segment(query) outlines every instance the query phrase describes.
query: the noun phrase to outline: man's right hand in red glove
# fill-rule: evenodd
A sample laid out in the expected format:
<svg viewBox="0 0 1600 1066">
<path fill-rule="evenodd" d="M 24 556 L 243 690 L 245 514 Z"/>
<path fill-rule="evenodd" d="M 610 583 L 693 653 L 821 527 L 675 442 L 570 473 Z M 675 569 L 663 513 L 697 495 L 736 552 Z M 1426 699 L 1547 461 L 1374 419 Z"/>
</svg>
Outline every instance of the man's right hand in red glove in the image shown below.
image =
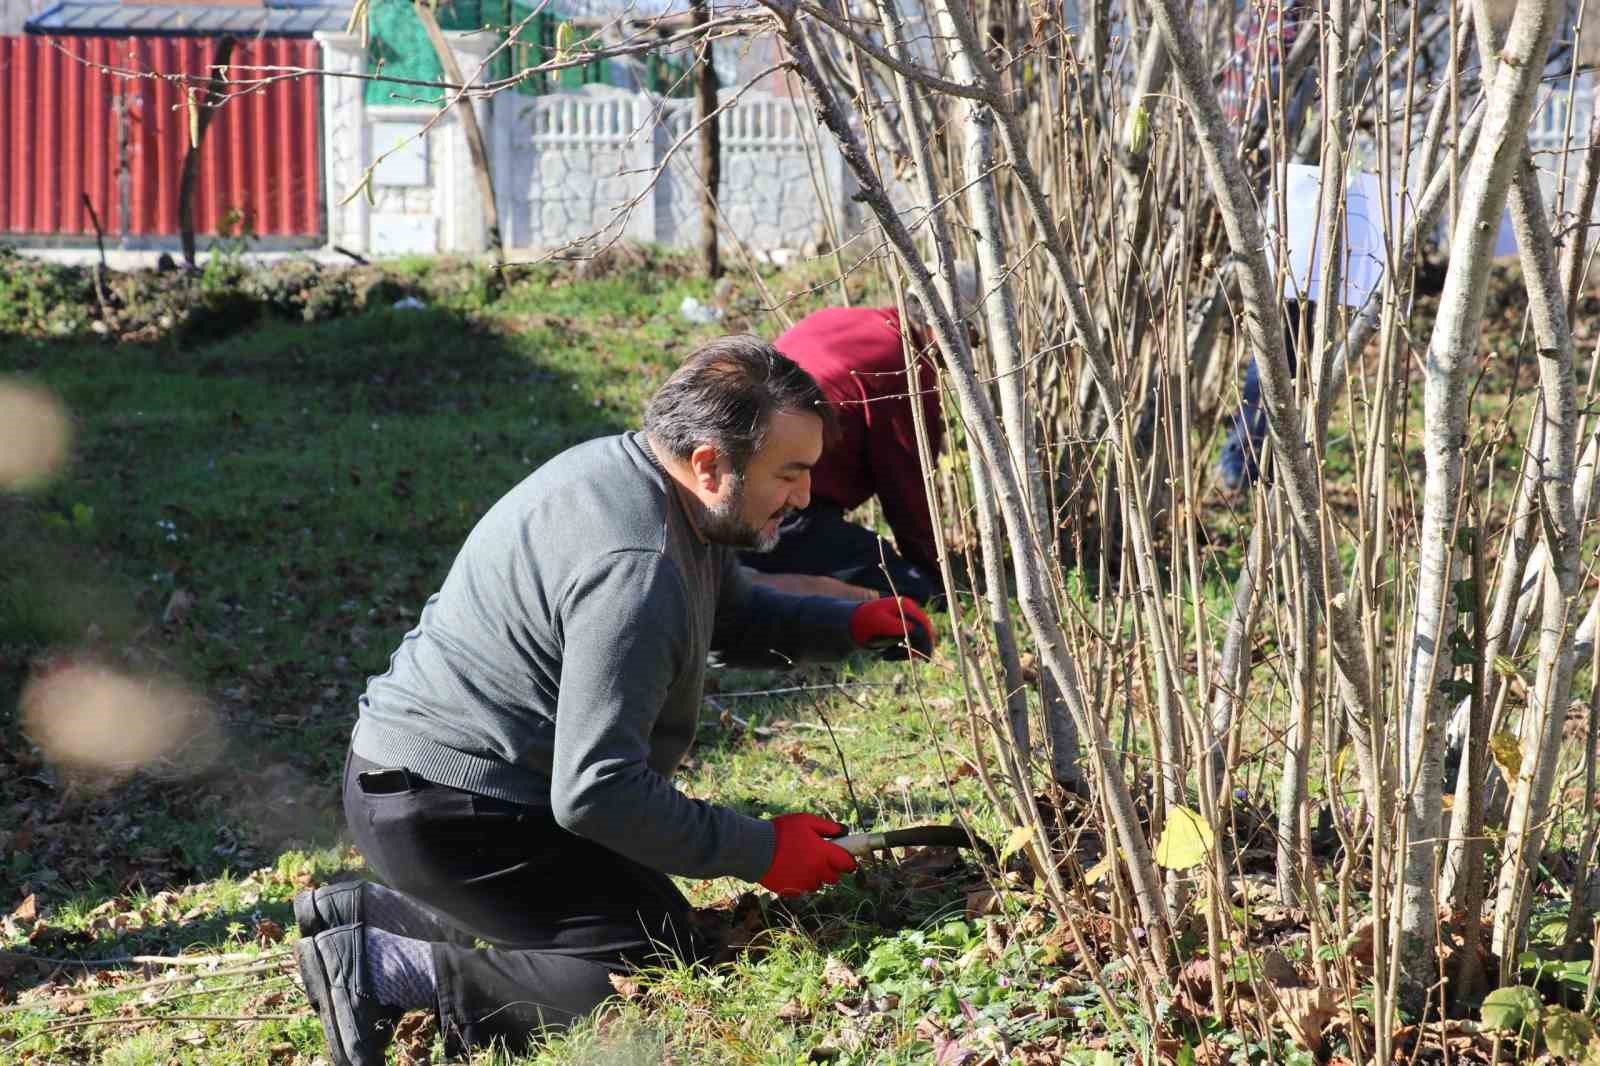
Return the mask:
<svg viewBox="0 0 1600 1066">
<path fill-rule="evenodd" d="M 863 603 L 853 610 L 849 623 L 852 640 L 860 647 L 884 651 L 884 659 L 906 659 L 906 644 L 909 643 L 911 652 L 922 658 L 931 658 L 934 644 L 934 631 L 931 621 L 914 600 L 903 596 L 877 598 Z"/>
<path fill-rule="evenodd" d="M 794 896 L 813 891 L 825 884 L 836 884 L 841 875 L 856 870 L 856 858 L 826 838 L 843 834 L 846 828 L 826 818 L 804 813 L 778 815 L 771 820 L 775 833 L 774 855 L 770 868 L 758 883 L 781 896 Z"/>
</svg>

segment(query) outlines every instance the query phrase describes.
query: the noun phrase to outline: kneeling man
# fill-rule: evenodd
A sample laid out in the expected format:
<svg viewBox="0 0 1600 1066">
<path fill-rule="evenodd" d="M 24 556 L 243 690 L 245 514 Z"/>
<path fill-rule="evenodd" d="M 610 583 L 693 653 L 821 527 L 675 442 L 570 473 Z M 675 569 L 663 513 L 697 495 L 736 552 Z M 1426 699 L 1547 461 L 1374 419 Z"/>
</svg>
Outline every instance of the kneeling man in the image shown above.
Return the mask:
<svg viewBox="0 0 1600 1066">
<path fill-rule="evenodd" d="M 794 596 L 751 584 L 736 553 L 773 547 L 784 519 L 809 505 L 811 475 L 834 417 L 814 379 L 766 342 L 742 335 L 716 340 L 693 354 L 648 403 L 643 431 L 595 440 L 561 453 L 507 493 L 477 524 L 415 626 L 362 697 L 345 773 L 344 808 L 355 843 L 382 881 L 324 887 L 296 898 L 299 967 L 336 1065 L 381 1063 L 394 1022 L 405 1009 L 433 1009 L 451 1054 L 496 1041 L 516 1048 L 589 1012 L 612 992 L 611 973 L 656 959 L 697 957 L 685 900 L 667 876 L 744 878 L 784 895 L 813 891 L 855 868 L 852 857 L 827 839 L 844 827 L 808 812 L 757 818 L 678 792 L 671 779 L 694 738 L 708 651 L 735 663 L 834 658 L 864 647 L 932 653 L 933 627 L 909 598 L 851 600 Z"/>
</svg>

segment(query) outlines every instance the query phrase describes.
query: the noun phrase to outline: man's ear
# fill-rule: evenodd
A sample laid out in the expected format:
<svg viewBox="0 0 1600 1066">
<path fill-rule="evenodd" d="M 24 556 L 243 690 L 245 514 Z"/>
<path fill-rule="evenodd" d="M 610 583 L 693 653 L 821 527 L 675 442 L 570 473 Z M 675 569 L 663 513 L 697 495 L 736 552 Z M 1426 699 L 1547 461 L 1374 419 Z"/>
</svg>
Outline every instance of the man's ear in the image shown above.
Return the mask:
<svg viewBox="0 0 1600 1066">
<path fill-rule="evenodd" d="M 694 448 L 689 457 L 689 463 L 698 487 L 704 491 L 714 493 L 719 491 L 722 475 L 722 457 L 720 451 L 712 444 L 704 443 Z"/>
</svg>

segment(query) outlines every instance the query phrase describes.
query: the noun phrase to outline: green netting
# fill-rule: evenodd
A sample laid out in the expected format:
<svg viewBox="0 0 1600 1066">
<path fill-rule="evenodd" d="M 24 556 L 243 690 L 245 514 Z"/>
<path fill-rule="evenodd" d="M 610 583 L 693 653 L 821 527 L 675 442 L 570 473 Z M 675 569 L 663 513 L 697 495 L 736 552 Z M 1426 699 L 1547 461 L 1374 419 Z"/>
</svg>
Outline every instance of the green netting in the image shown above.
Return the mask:
<svg viewBox="0 0 1600 1066">
<path fill-rule="evenodd" d="M 688 58 L 670 58 L 651 52 L 646 57 L 648 84 L 651 91 L 677 98 L 687 98 L 694 94 L 695 85 L 689 74 L 692 63 Z"/>
<path fill-rule="evenodd" d="M 443 73 L 410 0 L 369 0 L 369 70 L 407 79 L 439 80 Z M 531 19 L 508 48 L 495 57 L 488 75 L 497 80 L 539 65 L 554 56 L 558 28 L 564 20 L 545 9 Z M 513 27 L 529 16 L 532 5 L 506 0 L 440 0 L 435 13 L 442 29 L 479 29 L 486 25 Z M 534 95 L 610 81 L 611 60 L 599 59 L 589 63 L 531 77 L 517 86 L 520 93 Z M 692 95 L 693 85 L 685 75 L 689 61 L 650 54 L 644 58 L 647 87 L 656 92 L 682 97 Z M 410 105 L 435 102 L 442 98 L 442 91 L 380 79 L 366 83 L 367 105 Z M 574 27 L 574 48 L 581 50 L 589 31 Z"/>
<path fill-rule="evenodd" d="M 557 31 L 563 20 L 545 10 L 533 17 L 517 36 L 509 52 L 512 70 L 526 70 L 554 58 Z M 565 88 L 573 88 L 592 83 L 608 83 L 610 60 L 602 59 L 580 66 L 570 67 L 554 72 L 541 73 L 519 84 L 518 91 L 526 95 L 538 95 Z M 510 25 L 518 25 L 530 13 L 531 5 L 513 4 Z M 574 26 L 573 36 L 574 48 L 582 51 L 587 33 Z"/>
<path fill-rule="evenodd" d="M 410 0 L 369 0 L 369 23 L 368 70 L 403 78 L 438 81 L 443 71 Z M 504 0 L 439 0 L 434 14 L 441 28 L 447 30 L 479 30 L 488 23 L 503 24 L 505 20 Z M 370 105 L 405 105 L 436 102 L 442 98 L 442 91 L 380 79 L 366 83 L 366 102 Z"/>
</svg>

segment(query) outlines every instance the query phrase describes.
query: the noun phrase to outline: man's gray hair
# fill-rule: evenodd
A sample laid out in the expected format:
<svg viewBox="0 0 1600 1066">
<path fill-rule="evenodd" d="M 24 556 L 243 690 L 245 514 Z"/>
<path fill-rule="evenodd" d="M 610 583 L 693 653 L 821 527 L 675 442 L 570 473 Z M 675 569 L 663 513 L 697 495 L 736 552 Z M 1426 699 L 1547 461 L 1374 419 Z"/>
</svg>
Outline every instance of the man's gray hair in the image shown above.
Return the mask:
<svg viewBox="0 0 1600 1066">
<path fill-rule="evenodd" d="M 786 411 L 815 414 L 822 420 L 826 437 L 835 434 L 837 419 L 821 388 L 808 372 L 760 337 L 744 334 L 713 339 L 692 353 L 647 402 L 642 428 L 677 459 L 687 459 L 700 444 L 712 444 L 730 460 L 735 471 L 742 473 L 751 456 L 762 448 L 775 413 Z"/>
</svg>

